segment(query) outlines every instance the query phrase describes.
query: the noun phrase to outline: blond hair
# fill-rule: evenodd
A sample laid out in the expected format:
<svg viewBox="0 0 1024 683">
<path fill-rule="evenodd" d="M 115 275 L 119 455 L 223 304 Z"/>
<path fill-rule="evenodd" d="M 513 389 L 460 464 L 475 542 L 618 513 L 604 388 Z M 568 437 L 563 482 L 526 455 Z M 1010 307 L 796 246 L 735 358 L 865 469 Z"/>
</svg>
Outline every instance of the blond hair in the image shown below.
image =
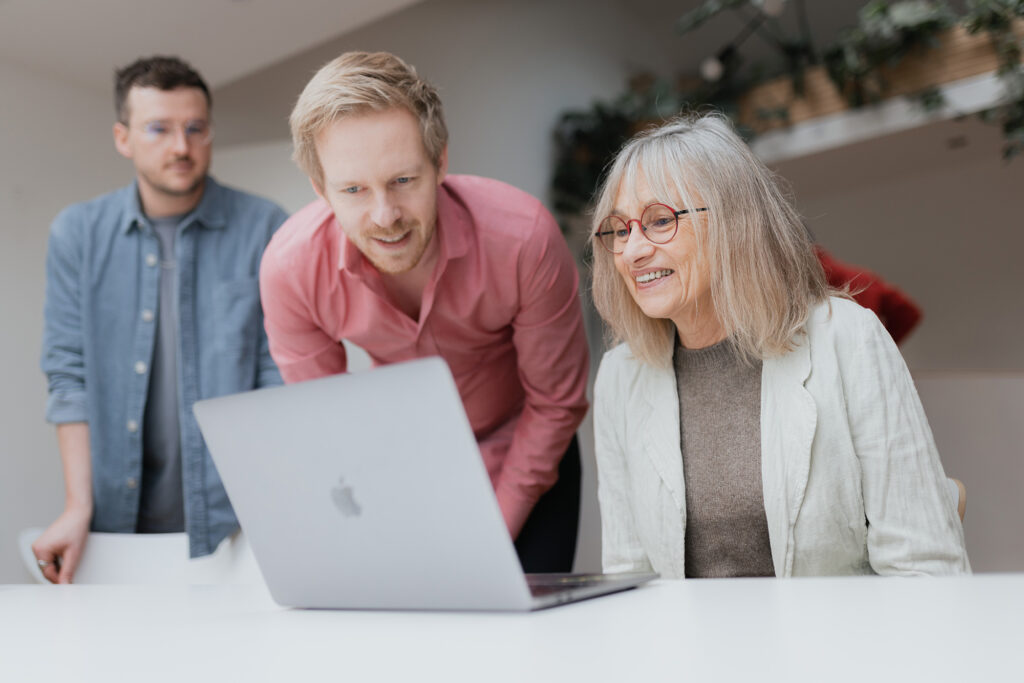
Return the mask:
<svg viewBox="0 0 1024 683">
<path fill-rule="evenodd" d="M 631 191 L 642 177 L 658 201 L 689 210 L 706 207 L 708 212 L 692 213 L 700 258 L 708 263 L 712 303 L 730 341 L 744 357 L 762 359 L 791 350 L 796 336 L 801 333 L 812 308 L 831 294 L 809 234 L 774 174 L 755 156 L 722 115 L 680 116 L 657 128 L 637 135 L 620 150 L 597 194 L 592 231 L 613 211 L 618 193 Z M 670 364 L 675 328 L 670 320 L 648 318 L 640 309 L 615 267 L 613 256 L 598 244 L 593 246 L 593 300 L 608 326 L 612 343 L 627 342 L 635 357 L 651 365 Z"/>
<path fill-rule="evenodd" d="M 343 117 L 403 107 L 419 119 L 424 146 L 431 161 L 438 168 L 448 139 L 441 101 L 435 88 L 418 76 L 415 69 L 393 54 L 382 52 L 347 52 L 323 66 L 308 83 L 299 97 L 289 119 L 294 149 L 292 158 L 319 188 L 323 188 L 323 170 L 315 146 L 317 136 L 327 127 Z"/>
</svg>

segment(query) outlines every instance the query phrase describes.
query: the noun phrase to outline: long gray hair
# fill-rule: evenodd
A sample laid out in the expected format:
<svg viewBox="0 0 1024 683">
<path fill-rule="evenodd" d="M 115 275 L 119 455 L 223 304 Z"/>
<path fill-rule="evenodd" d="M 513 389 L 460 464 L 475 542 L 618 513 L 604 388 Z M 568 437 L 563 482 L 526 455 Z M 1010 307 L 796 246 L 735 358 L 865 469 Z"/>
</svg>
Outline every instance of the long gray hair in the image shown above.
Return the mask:
<svg viewBox="0 0 1024 683">
<path fill-rule="evenodd" d="M 657 199 L 677 208 L 696 209 L 695 200 L 708 209 L 694 224 L 700 257 L 709 265 L 711 301 L 731 343 L 746 357 L 761 359 L 791 350 L 813 307 L 831 294 L 808 232 L 774 174 L 756 157 L 721 114 L 708 114 L 677 117 L 630 140 L 617 155 L 598 193 L 591 233 L 613 210 L 618 194 L 631 192 L 642 176 Z M 614 264 L 614 256 L 592 241 L 594 257 L 593 298 L 598 310 L 608 325 L 612 343 L 626 341 L 638 359 L 656 365 L 670 364 L 674 326 L 670 320 L 648 318 L 637 305 Z"/>
</svg>

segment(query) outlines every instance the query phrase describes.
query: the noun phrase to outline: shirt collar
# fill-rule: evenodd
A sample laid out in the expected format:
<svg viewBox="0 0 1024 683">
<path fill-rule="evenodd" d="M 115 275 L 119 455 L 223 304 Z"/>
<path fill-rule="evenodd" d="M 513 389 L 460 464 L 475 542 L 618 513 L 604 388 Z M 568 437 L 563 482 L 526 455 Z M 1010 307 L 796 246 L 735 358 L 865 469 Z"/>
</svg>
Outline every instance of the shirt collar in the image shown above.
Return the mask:
<svg viewBox="0 0 1024 683">
<path fill-rule="evenodd" d="M 227 216 L 223 188 L 208 174 L 205 179 L 205 187 L 199 204 L 183 219 L 183 223 L 189 224 L 194 223 L 202 227 L 216 229 L 225 227 L 227 223 Z M 122 232 L 126 233 L 133 229 L 150 223 L 143 210 L 138 190 L 137 179 L 130 188 L 126 188 L 129 193 L 126 198 L 126 208 L 124 222 L 121 228 Z"/>
<path fill-rule="evenodd" d="M 469 249 L 469 233 L 472 229 L 472 223 L 468 210 L 451 190 L 446 183 L 442 183 L 438 190 L 437 213 L 437 224 L 434 238 L 439 240 L 440 251 L 439 260 L 442 264 L 465 255 Z M 347 239 L 336 218 L 331 216 L 340 237 L 338 266 L 339 270 L 345 270 L 355 274 L 366 275 L 367 269 L 375 270 L 355 245 Z"/>
</svg>

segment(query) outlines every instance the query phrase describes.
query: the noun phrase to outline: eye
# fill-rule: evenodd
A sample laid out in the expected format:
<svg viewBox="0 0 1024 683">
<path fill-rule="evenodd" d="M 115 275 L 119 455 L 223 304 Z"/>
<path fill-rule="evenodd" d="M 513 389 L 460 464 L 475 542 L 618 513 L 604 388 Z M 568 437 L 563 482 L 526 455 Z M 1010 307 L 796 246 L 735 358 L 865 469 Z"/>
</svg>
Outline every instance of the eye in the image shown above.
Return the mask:
<svg viewBox="0 0 1024 683">
<path fill-rule="evenodd" d="M 144 130 L 147 134 L 154 135 L 162 135 L 168 131 L 166 124 L 159 122 L 152 122 L 145 125 Z"/>
<path fill-rule="evenodd" d="M 359 192 L 361 186 L 348 186 L 350 187 L 343 188 L 342 192 L 349 194 L 355 194 Z"/>
<path fill-rule="evenodd" d="M 667 216 L 658 216 L 660 217 L 655 217 L 651 224 L 651 227 L 656 228 L 664 228 L 670 226 L 674 222 L 675 218 Z"/>
<path fill-rule="evenodd" d="M 198 122 L 189 124 L 185 128 L 185 134 L 188 136 L 197 136 L 195 137 L 206 135 L 207 127 L 204 123 Z"/>
<path fill-rule="evenodd" d="M 401 176 L 403 177 L 396 178 L 395 181 L 396 184 L 402 185 L 410 183 L 414 178 L 407 176 Z"/>
</svg>

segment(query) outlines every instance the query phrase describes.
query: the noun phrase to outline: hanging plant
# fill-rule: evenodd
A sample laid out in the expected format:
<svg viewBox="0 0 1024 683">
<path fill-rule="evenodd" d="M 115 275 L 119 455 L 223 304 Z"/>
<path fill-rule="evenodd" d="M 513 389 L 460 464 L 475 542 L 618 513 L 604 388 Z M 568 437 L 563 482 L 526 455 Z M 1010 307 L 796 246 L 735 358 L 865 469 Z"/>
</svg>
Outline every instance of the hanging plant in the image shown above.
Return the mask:
<svg viewBox="0 0 1024 683">
<path fill-rule="evenodd" d="M 561 117 L 554 131 L 556 161 L 551 185 L 553 206 L 558 213 L 577 214 L 585 209 L 598 185 L 608 162 L 627 140 L 644 128 L 656 125 L 686 109 L 691 110 L 714 106 L 728 115 L 736 113 L 732 108 L 738 93 L 723 94 L 722 85 L 690 80 L 680 84 L 671 84 L 647 74 L 641 74 L 631 79 L 628 91 L 611 102 L 596 102 L 587 110 L 566 112 Z M 740 132 L 749 135 L 753 132 L 740 126 Z"/>
<path fill-rule="evenodd" d="M 1004 138 L 1003 157 L 1009 159 L 1024 151 L 1024 67 L 1021 63 L 1022 51 L 1021 40 L 1015 31 L 1015 22 L 1024 18 L 1024 0 L 970 0 L 962 24 L 970 34 L 984 32 L 988 34 L 998 57 L 1000 64 L 997 72 L 1002 83 L 1003 89 L 1001 104 L 980 113 L 981 120 L 1001 126 Z"/>
<path fill-rule="evenodd" d="M 876 0 L 863 7 L 859 14 L 859 26 L 845 32 L 836 44 L 824 52 L 824 62 L 830 78 L 852 106 L 857 107 L 880 101 L 890 89 L 886 72 L 908 56 L 921 54 L 925 49 L 938 46 L 938 36 L 956 23 L 956 17 L 945 4 L 919 0 L 890 3 L 884 0 Z"/>
<path fill-rule="evenodd" d="M 925 57 L 954 26 L 961 26 L 969 34 L 987 34 L 998 59 L 997 75 L 1003 88 L 1000 104 L 978 114 L 982 120 L 1000 126 L 1004 137 L 1003 157 L 1010 158 L 1024 150 L 1024 69 L 1021 65 L 1020 19 L 1024 17 L 1024 0 L 968 0 L 965 11 L 958 16 L 945 2 L 926 0 L 872 0 L 859 11 L 857 26 L 841 34 L 835 43 L 819 53 L 812 41 L 803 0 L 789 0 L 796 12 L 799 30 L 796 35 L 788 35 L 776 19 L 788 5 L 784 0 L 707 0 L 679 18 L 676 27 L 679 34 L 698 30 L 719 13 L 732 12 L 743 18 L 743 29 L 732 41 L 700 65 L 701 78 L 687 78 L 671 84 L 643 74 L 632 79 L 626 93 L 610 102 L 597 102 L 588 110 L 566 112 L 555 129 L 556 164 L 551 186 L 555 210 L 564 214 L 580 213 L 589 203 L 608 162 L 625 141 L 643 127 L 656 124 L 681 111 L 713 107 L 732 117 L 743 135 L 750 140 L 756 131 L 740 122 L 741 100 L 755 85 L 782 74 L 792 84 L 785 98 L 752 108 L 760 129 L 790 122 L 791 107 L 801 104 L 810 78 L 817 83 L 825 78 L 816 66 L 823 61 L 829 79 L 849 105 L 856 107 L 874 103 L 892 94 L 892 70 L 907 59 Z M 745 64 L 739 49 L 745 40 L 756 33 L 776 48 L 779 57 L 777 65 Z M 928 111 L 944 107 L 945 101 L 936 83 L 920 87 L 912 97 Z"/>
</svg>

